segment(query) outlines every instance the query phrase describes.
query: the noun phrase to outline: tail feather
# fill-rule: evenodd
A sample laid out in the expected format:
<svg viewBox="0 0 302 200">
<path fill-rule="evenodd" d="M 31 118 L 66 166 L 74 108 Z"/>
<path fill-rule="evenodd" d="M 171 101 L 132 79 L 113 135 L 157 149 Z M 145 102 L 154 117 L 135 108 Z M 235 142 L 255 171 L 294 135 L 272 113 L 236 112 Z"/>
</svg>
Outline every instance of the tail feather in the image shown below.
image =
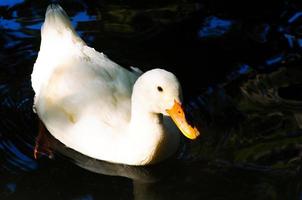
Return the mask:
<svg viewBox="0 0 302 200">
<path fill-rule="evenodd" d="M 75 39 L 80 42 L 83 42 L 78 35 L 72 26 L 68 16 L 61 6 L 58 4 L 50 4 L 47 9 L 45 17 L 45 20 L 41 31 L 42 37 L 42 39 L 45 34 L 46 36 L 48 32 L 54 31 L 60 34 L 64 33 L 64 31 L 66 31 L 71 32 Z"/>
<path fill-rule="evenodd" d="M 64 10 L 63 11 L 62 7 L 57 4 L 50 4 L 47 9 L 43 26 L 43 33 L 46 29 L 46 31 L 49 29 L 61 31 L 65 29 L 67 29 L 74 30 L 72 26 L 68 16 Z"/>
<path fill-rule="evenodd" d="M 32 85 L 37 98 L 44 82 L 47 82 L 54 68 L 63 61 L 62 60 L 70 58 L 74 55 L 81 56 L 81 48 L 77 48 L 82 45 L 86 45 L 84 41 L 80 38 L 73 28 L 68 16 L 64 10 L 57 4 L 50 4 L 47 9 L 45 19 L 43 26 L 41 30 L 41 39 L 40 50 L 36 61 L 34 67 L 32 75 Z M 36 104 L 37 99 L 36 97 L 35 102 Z"/>
</svg>

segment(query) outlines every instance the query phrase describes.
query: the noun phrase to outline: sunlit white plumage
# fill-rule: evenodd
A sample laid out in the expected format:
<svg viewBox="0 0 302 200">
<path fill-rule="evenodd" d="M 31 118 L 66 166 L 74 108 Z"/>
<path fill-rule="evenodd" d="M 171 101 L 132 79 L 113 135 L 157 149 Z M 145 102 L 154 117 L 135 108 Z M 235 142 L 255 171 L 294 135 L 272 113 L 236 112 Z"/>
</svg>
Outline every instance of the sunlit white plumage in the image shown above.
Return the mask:
<svg viewBox="0 0 302 200">
<path fill-rule="evenodd" d="M 32 73 L 32 85 L 35 92 L 35 110 L 42 121 L 51 134 L 67 146 L 93 158 L 119 163 L 134 165 L 143 165 L 158 162 L 170 156 L 177 150 L 179 143 L 179 137 L 178 130 L 170 118 L 166 117 L 166 110 L 171 108 L 175 102 L 181 102 L 181 88 L 177 79 L 173 74 L 161 69 L 155 69 L 142 74 L 130 71 L 123 68 L 109 59 L 104 55 L 87 46 L 83 40 L 76 34 L 66 14 L 59 5 L 49 5 L 41 33 L 41 44 L 39 54 Z M 159 91 L 158 87 L 162 87 L 163 91 Z"/>
</svg>

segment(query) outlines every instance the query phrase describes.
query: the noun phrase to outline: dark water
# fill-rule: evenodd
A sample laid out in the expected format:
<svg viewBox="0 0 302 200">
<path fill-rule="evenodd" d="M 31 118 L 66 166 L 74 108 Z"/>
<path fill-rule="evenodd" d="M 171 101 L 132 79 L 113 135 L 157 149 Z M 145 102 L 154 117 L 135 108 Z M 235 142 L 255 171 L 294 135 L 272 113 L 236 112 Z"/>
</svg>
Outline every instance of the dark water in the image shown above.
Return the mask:
<svg viewBox="0 0 302 200">
<path fill-rule="evenodd" d="M 298 1 L 289 1 L 281 0 L 270 3 L 258 0 L 239 3 L 234 1 L 208 0 L 201 1 L 187 0 L 103 1 L 89 0 L 65 1 L 60 3 L 70 16 L 76 29 L 88 44 L 105 53 L 113 60 L 126 67 L 133 66 L 146 70 L 156 67 L 166 68 L 178 76 L 182 84 L 190 120 L 201 128 L 202 135 L 199 140 L 192 142 L 184 140 L 182 147 L 176 157 L 156 166 L 144 167 L 134 167 L 112 164 L 88 158 L 65 147 L 52 138 L 55 155 L 53 159 L 43 156 L 36 160 L 33 156 L 33 150 L 38 130 L 38 118 L 32 111 L 33 95 L 30 80 L 30 74 L 39 49 L 40 37 L 40 29 L 48 1 L 14 0 L 0 0 L 0 7 L 0 186 L 0 199 L 66 199 L 83 200 L 106 199 L 239 199 L 302 199 L 301 162 L 302 138 L 302 75 L 301 65 L 302 45 L 302 3 Z"/>
</svg>

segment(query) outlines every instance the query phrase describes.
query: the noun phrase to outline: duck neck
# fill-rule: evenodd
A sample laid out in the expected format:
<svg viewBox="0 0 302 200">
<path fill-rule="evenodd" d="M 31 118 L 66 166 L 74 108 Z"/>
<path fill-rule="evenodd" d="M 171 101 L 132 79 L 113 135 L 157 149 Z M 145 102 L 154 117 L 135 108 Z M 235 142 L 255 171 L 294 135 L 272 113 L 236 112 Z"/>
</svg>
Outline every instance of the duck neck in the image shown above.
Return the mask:
<svg viewBox="0 0 302 200">
<path fill-rule="evenodd" d="M 150 132 L 161 132 L 163 128 L 163 115 L 159 113 L 156 113 L 151 111 L 146 107 L 144 102 L 140 101 L 140 98 L 135 98 L 135 96 L 132 100 L 131 113 L 131 117 L 130 126 L 136 129 L 138 128 L 142 128 L 143 130 L 141 134 L 157 134 L 155 133 L 147 133 Z"/>
<path fill-rule="evenodd" d="M 164 146 L 166 140 L 164 132 L 163 118 L 162 114 L 152 112 L 148 107 L 140 94 L 138 97 L 135 92 L 132 94 L 131 118 L 129 126 L 127 141 L 128 140 L 127 144 L 129 145 L 132 152 L 136 152 L 136 156 L 132 158 L 136 159 L 136 163 L 144 164 L 157 162 L 162 159 L 162 155 Z"/>
</svg>

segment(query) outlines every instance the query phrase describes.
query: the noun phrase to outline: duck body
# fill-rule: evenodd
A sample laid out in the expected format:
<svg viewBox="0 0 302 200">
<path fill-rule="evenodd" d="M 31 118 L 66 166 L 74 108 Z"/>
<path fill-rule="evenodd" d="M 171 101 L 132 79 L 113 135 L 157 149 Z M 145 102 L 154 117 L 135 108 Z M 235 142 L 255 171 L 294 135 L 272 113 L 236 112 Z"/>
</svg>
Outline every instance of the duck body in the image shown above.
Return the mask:
<svg viewBox="0 0 302 200">
<path fill-rule="evenodd" d="M 104 55 L 87 46 L 83 40 L 76 34 L 64 10 L 58 5 L 53 4 L 48 7 L 45 20 L 41 32 L 41 47 L 32 74 L 32 85 L 35 92 L 34 107 L 39 117 L 52 135 L 68 147 L 94 158 L 111 162 L 132 165 L 141 165 L 152 164 L 163 160 L 175 153 L 179 144 L 179 131 L 171 119 L 167 116 L 166 109 L 173 107 L 174 102 L 181 102 L 181 88 L 175 76 L 171 73 L 161 69 L 155 69 L 142 74 L 138 70 L 134 71 L 127 70 L 109 59 Z M 158 87 L 166 89 L 167 96 L 160 91 Z"/>
</svg>

